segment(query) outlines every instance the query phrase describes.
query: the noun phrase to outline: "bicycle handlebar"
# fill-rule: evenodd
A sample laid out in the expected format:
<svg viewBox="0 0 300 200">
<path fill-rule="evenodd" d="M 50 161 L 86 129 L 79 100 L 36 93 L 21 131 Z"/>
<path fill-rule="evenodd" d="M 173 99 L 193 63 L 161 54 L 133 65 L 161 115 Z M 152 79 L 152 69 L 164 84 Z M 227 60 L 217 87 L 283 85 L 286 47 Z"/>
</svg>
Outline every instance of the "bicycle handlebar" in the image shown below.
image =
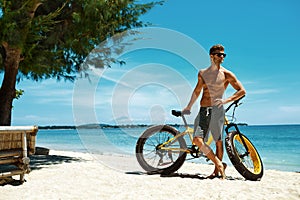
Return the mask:
<svg viewBox="0 0 300 200">
<path fill-rule="evenodd" d="M 190 113 L 189 111 L 181 112 L 183 111 L 173 110 L 172 111 L 172 115 L 174 115 L 176 117 L 180 117 L 184 115 L 189 115 Z M 236 100 L 227 107 L 225 111 L 226 113 L 229 109 L 230 111 L 230 109 L 233 105 L 238 106 L 239 101 L 245 97 L 245 95 L 240 98 Z"/>
<path fill-rule="evenodd" d="M 238 106 L 239 101 L 245 97 L 245 95 L 240 98 L 236 100 L 227 107 L 225 111 L 226 113 L 229 109 L 230 111 L 230 108 L 234 105 Z"/>
<path fill-rule="evenodd" d="M 177 116 L 175 117 L 179 117 L 184 115 L 188 115 L 191 113 L 188 111 L 184 112 L 176 110 L 172 110 L 172 115 Z"/>
<path fill-rule="evenodd" d="M 190 114 L 190 111 L 185 111 L 185 112 L 174 110 L 172 110 L 172 115 L 176 116 L 177 117 L 182 117 L 184 124 L 187 128 L 188 125 L 187 122 L 184 116 L 184 115 L 189 114 Z"/>
</svg>

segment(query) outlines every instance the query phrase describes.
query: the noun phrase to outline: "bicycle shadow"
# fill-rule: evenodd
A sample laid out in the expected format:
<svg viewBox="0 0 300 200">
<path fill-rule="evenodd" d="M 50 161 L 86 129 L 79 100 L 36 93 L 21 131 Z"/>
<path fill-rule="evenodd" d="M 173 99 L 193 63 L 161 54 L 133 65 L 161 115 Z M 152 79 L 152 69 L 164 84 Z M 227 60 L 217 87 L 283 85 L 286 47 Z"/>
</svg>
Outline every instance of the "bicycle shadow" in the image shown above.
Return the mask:
<svg viewBox="0 0 300 200">
<path fill-rule="evenodd" d="M 219 178 L 220 177 L 210 178 L 207 175 L 198 173 L 197 174 L 181 173 L 163 174 L 155 172 L 147 172 L 135 171 L 133 172 L 125 172 L 126 174 L 137 175 L 158 175 L 163 178 L 188 178 L 192 179 L 207 180 L 205 179 L 209 180 L 217 178 Z M 237 181 L 235 180 L 245 181 L 245 179 L 240 177 L 238 177 L 226 176 L 226 180 L 228 180 Z"/>
<path fill-rule="evenodd" d="M 173 174 L 169 174 L 167 175 L 161 174 L 160 177 L 167 178 L 171 178 L 175 177 L 182 178 L 200 179 L 201 180 L 207 179 L 207 177 L 205 175 L 201 174 L 196 174 L 180 173 L 171 173 Z"/>
</svg>

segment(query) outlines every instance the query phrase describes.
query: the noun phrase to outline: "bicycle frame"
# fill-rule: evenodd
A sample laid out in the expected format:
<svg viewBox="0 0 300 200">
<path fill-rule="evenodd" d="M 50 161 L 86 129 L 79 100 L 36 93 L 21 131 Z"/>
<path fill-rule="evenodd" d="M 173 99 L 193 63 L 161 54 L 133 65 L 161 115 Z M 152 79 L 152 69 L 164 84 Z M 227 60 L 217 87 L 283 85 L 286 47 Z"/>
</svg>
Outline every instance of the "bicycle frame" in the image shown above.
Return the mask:
<svg viewBox="0 0 300 200">
<path fill-rule="evenodd" d="M 166 147 L 166 145 L 172 145 L 178 138 L 183 137 L 188 134 L 191 141 L 192 143 L 193 139 L 193 134 L 194 130 L 188 126 L 186 126 L 186 130 L 178 134 L 172 138 L 171 138 L 167 141 L 163 143 L 156 148 L 164 150 L 181 151 L 182 152 L 190 153 L 190 150 L 189 149 L 175 148 Z"/>
</svg>

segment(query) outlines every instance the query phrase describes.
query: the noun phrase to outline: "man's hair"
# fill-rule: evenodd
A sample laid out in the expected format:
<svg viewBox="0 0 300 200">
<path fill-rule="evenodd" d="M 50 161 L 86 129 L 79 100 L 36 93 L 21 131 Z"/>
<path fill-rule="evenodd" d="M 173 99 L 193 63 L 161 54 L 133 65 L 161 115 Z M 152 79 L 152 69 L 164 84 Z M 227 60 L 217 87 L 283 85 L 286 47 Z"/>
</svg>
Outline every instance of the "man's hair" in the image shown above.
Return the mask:
<svg viewBox="0 0 300 200">
<path fill-rule="evenodd" d="M 213 46 L 210 48 L 209 55 L 210 53 L 210 55 L 216 52 L 223 51 L 224 51 L 224 46 L 220 45 L 222 44 L 218 44 Z"/>
</svg>

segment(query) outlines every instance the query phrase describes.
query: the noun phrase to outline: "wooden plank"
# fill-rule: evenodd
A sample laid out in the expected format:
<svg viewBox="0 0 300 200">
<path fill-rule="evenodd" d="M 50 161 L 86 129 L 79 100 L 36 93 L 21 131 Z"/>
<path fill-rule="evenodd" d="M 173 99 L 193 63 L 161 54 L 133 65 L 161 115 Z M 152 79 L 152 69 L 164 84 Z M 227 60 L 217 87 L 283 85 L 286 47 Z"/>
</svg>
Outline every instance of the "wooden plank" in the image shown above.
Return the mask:
<svg viewBox="0 0 300 200">
<path fill-rule="evenodd" d="M 6 157 L 21 156 L 22 154 L 22 149 L 18 148 L 20 149 L 3 150 L 0 151 L 0 158 Z"/>
<path fill-rule="evenodd" d="M 0 164 L 14 164 L 19 162 L 19 158 L 18 157 L 16 158 L 12 158 L 2 159 L 0 160 Z"/>
<path fill-rule="evenodd" d="M 28 132 L 33 132 L 37 131 L 37 126 L 0 126 L 0 132 L 4 131 L 3 132 L 7 131 L 14 132 L 16 131 L 25 132 L 23 131 Z"/>
<path fill-rule="evenodd" d="M 20 175 L 26 173 L 26 170 L 11 170 L 13 171 L 2 173 L 0 174 L 0 178 L 11 177 L 9 176 Z"/>
</svg>

